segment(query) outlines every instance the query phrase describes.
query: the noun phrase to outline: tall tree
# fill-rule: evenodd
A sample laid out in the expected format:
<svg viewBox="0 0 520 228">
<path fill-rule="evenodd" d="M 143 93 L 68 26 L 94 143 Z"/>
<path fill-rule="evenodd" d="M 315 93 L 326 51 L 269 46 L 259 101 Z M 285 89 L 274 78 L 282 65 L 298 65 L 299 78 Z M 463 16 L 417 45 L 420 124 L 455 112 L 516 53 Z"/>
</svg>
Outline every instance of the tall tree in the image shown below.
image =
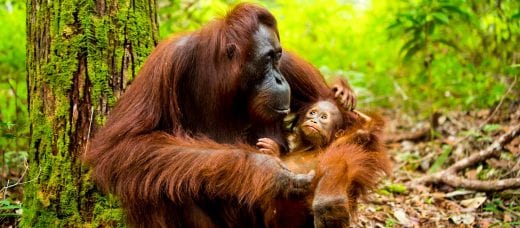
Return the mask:
<svg viewBox="0 0 520 228">
<path fill-rule="evenodd" d="M 89 178 L 88 170 L 80 160 L 81 156 L 87 151 L 89 139 L 95 131 L 96 126 L 102 123 L 110 109 L 129 83 L 136 75 L 140 66 L 158 41 L 158 30 L 155 0 L 101 0 L 95 1 L 73 0 L 27 0 L 27 73 L 30 125 L 29 175 L 26 179 L 24 207 L 22 218 L 22 225 L 28 227 L 76 226 L 80 224 L 89 224 L 95 227 L 116 224 L 121 221 L 121 214 L 114 199 L 102 196 Z"/>
</svg>

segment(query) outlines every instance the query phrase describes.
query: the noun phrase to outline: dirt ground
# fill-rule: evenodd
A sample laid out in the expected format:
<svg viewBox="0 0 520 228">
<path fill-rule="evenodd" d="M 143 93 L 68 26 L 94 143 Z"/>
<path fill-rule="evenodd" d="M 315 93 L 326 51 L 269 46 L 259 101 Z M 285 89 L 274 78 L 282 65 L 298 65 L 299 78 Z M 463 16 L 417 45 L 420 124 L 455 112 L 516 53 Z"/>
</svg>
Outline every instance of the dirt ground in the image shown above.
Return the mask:
<svg viewBox="0 0 520 228">
<path fill-rule="evenodd" d="M 411 116 L 390 114 L 386 115 L 391 117 L 387 124 L 387 136 L 392 136 L 421 132 L 408 140 L 400 140 L 396 142 L 388 143 L 388 150 L 394 163 L 392 176 L 384 180 L 380 189 L 359 207 L 359 215 L 352 227 L 520 227 L 520 188 L 486 192 L 466 189 L 441 183 L 430 185 L 416 185 L 411 182 L 435 170 L 439 171 L 462 159 L 487 147 L 499 137 L 520 122 L 520 106 L 504 107 L 495 112 L 494 110 L 481 110 L 469 112 L 452 112 L 435 114 L 433 123 L 413 123 Z M 496 156 L 474 165 L 457 173 L 461 177 L 471 180 L 494 180 L 510 178 L 520 178 L 520 137 L 516 136 L 511 142 L 506 144 Z"/>
</svg>

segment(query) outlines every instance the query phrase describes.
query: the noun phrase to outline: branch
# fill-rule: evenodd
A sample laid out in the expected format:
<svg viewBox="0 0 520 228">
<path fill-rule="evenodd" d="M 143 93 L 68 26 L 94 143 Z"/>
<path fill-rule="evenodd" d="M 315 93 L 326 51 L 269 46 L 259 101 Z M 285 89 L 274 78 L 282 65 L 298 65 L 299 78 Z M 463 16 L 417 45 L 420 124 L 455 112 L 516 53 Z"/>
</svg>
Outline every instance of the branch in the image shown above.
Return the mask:
<svg viewBox="0 0 520 228">
<path fill-rule="evenodd" d="M 457 162 L 452 165 L 449 169 L 452 169 L 452 173 L 453 172 L 459 171 L 477 163 L 486 160 L 486 159 L 496 155 L 502 148 L 520 133 L 520 124 L 516 124 L 518 125 L 512 127 L 511 130 L 503 135 L 489 146 L 485 149 L 480 151 L 477 153 L 473 154 L 468 157 Z"/>
<path fill-rule="evenodd" d="M 385 143 L 391 143 L 400 142 L 405 140 L 412 141 L 418 141 L 424 138 L 426 138 L 430 135 L 431 129 L 430 127 L 426 127 L 428 128 L 424 128 L 414 131 L 415 132 L 397 134 L 388 136 L 385 139 Z"/>
<path fill-rule="evenodd" d="M 9 184 L 9 179 L 7 182 L 6 186 L 4 186 L 1 190 L 0 188 L 0 192 L 3 192 L 3 198 L 4 200 L 7 196 L 7 190 L 10 188 L 17 187 L 15 186 L 22 185 L 36 180 L 39 178 L 41 171 L 41 167 L 38 174 L 35 178 L 34 178 L 28 181 L 22 182 L 29 168 L 29 166 L 26 159 L 25 161 L 24 159 L 24 164 L 25 168 L 22 174 L 14 184 Z"/>
<path fill-rule="evenodd" d="M 470 156 L 455 163 L 446 169 L 433 174 L 427 175 L 421 178 L 412 181 L 411 185 L 434 183 L 444 183 L 456 187 L 463 187 L 467 189 L 486 191 L 497 191 L 510 188 L 516 188 L 520 187 L 520 178 L 514 178 L 499 180 L 487 181 L 471 180 L 464 178 L 458 177 L 456 173 L 475 164 L 497 155 L 506 144 L 520 134 L 520 123 L 511 128 L 508 132 L 504 134 L 497 140 L 485 149 L 471 155 Z"/>
<path fill-rule="evenodd" d="M 499 191 L 507 189 L 516 188 L 520 188 L 520 178 L 513 178 L 498 180 L 483 181 L 477 180 L 472 180 L 464 178 L 459 177 L 455 174 L 448 173 L 440 178 L 442 178 L 442 182 L 455 187 L 461 187 L 467 189 L 482 191 Z"/>
</svg>

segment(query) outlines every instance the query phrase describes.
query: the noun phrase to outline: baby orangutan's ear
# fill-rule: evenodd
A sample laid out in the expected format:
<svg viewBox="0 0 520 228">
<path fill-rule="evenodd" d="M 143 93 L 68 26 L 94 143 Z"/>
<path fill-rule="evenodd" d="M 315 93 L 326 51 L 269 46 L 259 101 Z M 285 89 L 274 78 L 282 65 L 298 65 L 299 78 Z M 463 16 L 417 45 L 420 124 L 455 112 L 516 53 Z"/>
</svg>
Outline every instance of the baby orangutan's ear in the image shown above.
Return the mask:
<svg viewBox="0 0 520 228">
<path fill-rule="evenodd" d="M 340 130 L 337 130 L 334 136 L 334 138 L 338 138 L 343 135 L 345 131 L 342 129 L 338 129 Z"/>
</svg>

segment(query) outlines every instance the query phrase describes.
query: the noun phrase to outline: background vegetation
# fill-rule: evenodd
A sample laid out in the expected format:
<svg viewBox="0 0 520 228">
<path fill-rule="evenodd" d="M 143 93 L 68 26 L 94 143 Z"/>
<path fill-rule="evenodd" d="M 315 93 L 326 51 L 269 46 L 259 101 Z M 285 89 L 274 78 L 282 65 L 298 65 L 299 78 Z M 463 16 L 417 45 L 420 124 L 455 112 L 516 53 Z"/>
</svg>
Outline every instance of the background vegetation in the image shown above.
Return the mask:
<svg viewBox="0 0 520 228">
<path fill-rule="evenodd" d="M 269 8 L 277 17 L 283 46 L 298 53 L 321 69 L 328 79 L 339 76 L 348 78 L 359 95 L 359 107 L 364 108 L 379 108 L 392 111 L 394 115 L 407 115 L 417 120 L 428 119 L 435 113 L 493 108 L 503 99 L 506 106 L 520 102 L 520 86 L 517 79 L 520 68 L 520 2 L 515 0 L 416 0 L 404 1 L 382 0 L 319 0 L 315 1 L 295 0 L 265 0 L 258 2 Z M 25 72 L 25 2 L 20 0 L 0 0 L 0 22 L 3 26 L 0 32 L 0 185 L 4 187 L 16 182 L 23 174 L 28 141 L 27 114 L 27 94 Z M 176 1 L 159 0 L 160 35 L 162 39 L 173 33 L 193 30 L 215 17 L 224 14 L 229 7 L 239 1 L 227 0 Z M 11 191 L 0 199 L 0 215 L 5 216 L 18 216 L 6 213 L 14 208 L 20 208 L 21 191 Z"/>
</svg>

